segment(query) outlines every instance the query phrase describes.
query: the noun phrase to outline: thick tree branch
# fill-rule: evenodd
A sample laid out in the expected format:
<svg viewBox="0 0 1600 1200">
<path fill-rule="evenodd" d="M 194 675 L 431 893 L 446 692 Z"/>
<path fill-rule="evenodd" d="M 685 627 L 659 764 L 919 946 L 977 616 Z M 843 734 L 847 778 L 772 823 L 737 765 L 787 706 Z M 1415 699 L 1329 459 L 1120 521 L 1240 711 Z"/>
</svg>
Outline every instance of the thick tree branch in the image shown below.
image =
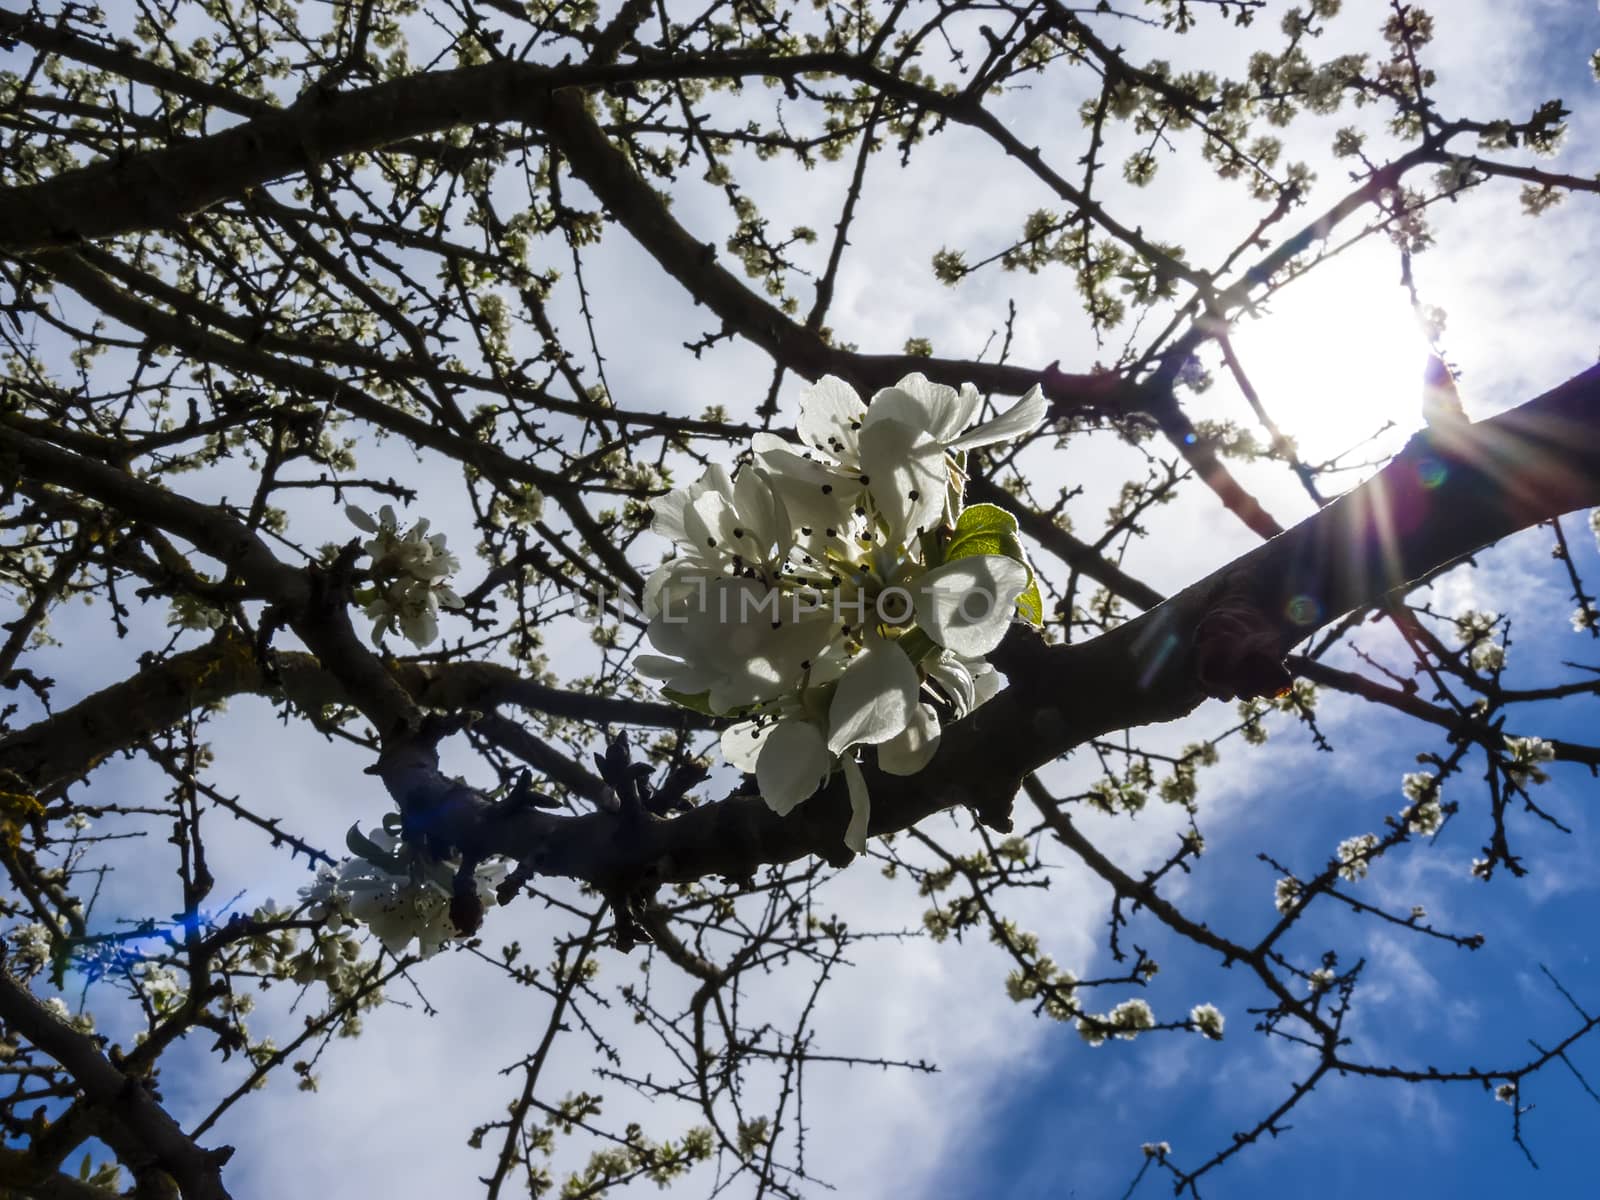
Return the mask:
<svg viewBox="0 0 1600 1200">
<path fill-rule="evenodd" d="M 125 1074 L 102 1054 L 94 1038 L 75 1029 L 54 1016 L 6 970 L 0 969 L 0 1018 L 6 1026 L 57 1061 L 70 1074 L 88 1103 L 106 1115 L 99 1132 L 140 1180 L 152 1169 L 163 1171 L 175 1180 L 185 1200 L 229 1200 L 221 1179 L 220 1169 L 232 1154 L 231 1146 L 208 1151 L 197 1146 L 157 1101 L 142 1081 Z"/>
<path fill-rule="evenodd" d="M 246 639 L 230 628 L 205 646 L 176 654 L 0 740 L 0 770 L 13 771 L 40 791 L 84 775 L 107 757 L 181 721 L 189 713 L 231 696 L 251 694 L 286 697 L 310 713 L 325 705 L 353 703 L 347 688 L 310 653 L 273 651 L 269 672 Z M 537 683 L 500 664 L 466 661 L 442 664 L 392 663 L 392 674 L 421 707 L 442 712 L 485 711 L 508 704 L 539 714 L 596 723 L 674 729 L 708 727 L 709 719 L 675 706 L 573 692 Z M 593 778 L 580 770 L 573 780 Z"/>
</svg>

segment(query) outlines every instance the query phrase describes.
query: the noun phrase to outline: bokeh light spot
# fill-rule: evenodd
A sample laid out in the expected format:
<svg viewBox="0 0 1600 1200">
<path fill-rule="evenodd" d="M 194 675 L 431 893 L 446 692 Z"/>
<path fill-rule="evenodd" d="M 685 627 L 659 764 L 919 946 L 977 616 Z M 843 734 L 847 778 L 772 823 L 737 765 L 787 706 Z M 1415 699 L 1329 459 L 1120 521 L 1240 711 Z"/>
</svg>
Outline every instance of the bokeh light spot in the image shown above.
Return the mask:
<svg viewBox="0 0 1600 1200">
<path fill-rule="evenodd" d="M 1416 467 L 1417 477 L 1421 486 L 1425 489 L 1431 490 L 1441 485 L 1445 480 L 1448 474 L 1448 469 L 1441 461 L 1432 457 L 1425 457 L 1418 460 Z"/>
<path fill-rule="evenodd" d="M 1322 606 L 1316 598 L 1305 594 L 1299 594 L 1290 598 L 1285 607 L 1286 616 L 1290 622 L 1298 626 L 1310 626 L 1319 623 L 1322 615 Z"/>
</svg>

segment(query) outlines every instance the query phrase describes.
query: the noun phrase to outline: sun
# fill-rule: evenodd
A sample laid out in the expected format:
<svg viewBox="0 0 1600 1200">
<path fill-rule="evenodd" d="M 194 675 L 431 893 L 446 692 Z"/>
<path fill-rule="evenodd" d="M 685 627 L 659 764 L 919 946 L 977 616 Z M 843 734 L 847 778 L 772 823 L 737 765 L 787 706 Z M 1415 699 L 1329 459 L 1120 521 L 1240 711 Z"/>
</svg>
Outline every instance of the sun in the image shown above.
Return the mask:
<svg viewBox="0 0 1600 1200">
<path fill-rule="evenodd" d="M 1245 317 L 1236 324 L 1230 337 L 1236 356 L 1258 394 L 1265 411 L 1294 442 L 1302 460 L 1315 467 L 1336 459 L 1348 467 L 1385 459 L 1422 425 L 1423 376 L 1430 349 L 1399 278 L 1399 266 L 1388 247 L 1370 246 L 1347 251 L 1273 297 L 1257 318 Z"/>
</svg>

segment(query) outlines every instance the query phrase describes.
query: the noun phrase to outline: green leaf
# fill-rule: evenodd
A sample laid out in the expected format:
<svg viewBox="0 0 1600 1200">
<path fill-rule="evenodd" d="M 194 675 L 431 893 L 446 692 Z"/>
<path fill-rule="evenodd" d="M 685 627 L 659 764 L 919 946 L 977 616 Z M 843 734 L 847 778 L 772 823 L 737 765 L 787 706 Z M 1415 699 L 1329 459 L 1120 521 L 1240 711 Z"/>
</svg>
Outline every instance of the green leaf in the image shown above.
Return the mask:
<svg viewBox="0 0 1600 1200">
<path fill-rule="evenodd" d="M 689 694 L 665 687 L 661 689 L 663 695 L 670 701 L 688 709 L 709 716 L 723 715 L 712 711 L 709 702 L 710 691 L 696 694 Z"/>
<path fill-rule="evenodd" d="M 963 510 L 957 522 L 955 533 L 945 551 L 944 563 L 967 557 L 983 555 L 1001 555 L 1022 562 L 1027 562 L 1018 534 L 1018 521 L 1010 512 L 993 504 L 978 504 Z"/>
<path fill-rule="evenodd" d="M 1015 534 L 1019 527 L 1016 517 L 1008 511 L 996 505 L 981 503 L 964 508 L 957 520 L 955 532 L 957 537 L 970 532 L 991 531 Z"/>
<path fill-rule="evenodd" d="M 1032 572 L 1030 567 L 1030 582 L 1017 601 L 1018 615 L 1033 628 L 1042 627 L 1044 617 L 1043 602 L 1036 580 L 1032 576 Z"/>
</svg>

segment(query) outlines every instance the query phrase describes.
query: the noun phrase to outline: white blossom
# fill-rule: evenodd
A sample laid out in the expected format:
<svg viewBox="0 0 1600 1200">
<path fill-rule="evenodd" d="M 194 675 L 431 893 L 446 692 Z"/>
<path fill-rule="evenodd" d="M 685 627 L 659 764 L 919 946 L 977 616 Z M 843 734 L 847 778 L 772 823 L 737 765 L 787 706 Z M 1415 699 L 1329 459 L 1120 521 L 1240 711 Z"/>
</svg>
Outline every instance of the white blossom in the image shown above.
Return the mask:
<svg viewBox="0 0 1600 1200">
<path fill-rule="evenodd" d="M 7 934 L 12 966 L 23 975 L 30 975 L 42 969 L 50 960 L 52 952 L 52 942 L 50 931 L 42 924 L 35 922 L 16 928 Z"/>
<path fill-rule="evenodd" d="M 1303 890 L 1303 884 L 1293 876 L 1284 876 L 1277 880 L 1275 886 L 1275 907 L 1278 912 L 1286 915 L 1294 908 Z"/>
<path fill-rule="evenodd" d="M 1116 1037 L 1126 1040 L 1132 1040 L 1140 1031 L 1152 1028 L 1155 1024 L 1154 1016 L 1149 1004 L 1141 998 L 1131 998 L 1114 1007 L 1106 1019 L 1107 1023 L 1117 1028 Z"/>
<path fill-rule="evenodd" d="M 1536 737 L 1505 737 L 1504 744 L 1509 762 L 1505 772 L 1512 783 L 1524 787 L 1530 782 L 1542 784 L 1548 781 L 1548 774 L 1539 767 L 1538 763 L 1552 761 L 1555 756 L 1555 747 L 1550 741 Z"/>
<path fill-rule="evenodd" d="M 373 561 L 371 570 L 378 575 L 408 575 L 416 579 L 431 580 L 446 577 L 459 569 L 459 562 L 446 548 L 445 534 L 428 535 L 429 521 L 421 518 L 403 534 L 399 531 L 398 518 L 392 506 L 383 505 L 376 520 L 364 510 L 352 504 L 344 509 L 349 520 L 360 529 L 374 535 L 363 547 Z"/>
<path fill-rule="evenodd" d="M 1478 642 L 1473 646 L 1469 656 L 1469 660 L 1473 668 L 1480 671 L 1490 672 L 1502 670 L 1505 664 L 1506 654 L 1505 648 L 1502 644 L 1487 639 Z"/>
<path fill-rule="evenodd" d="M 138 977 L 142 993 L 157 1013 L 165 1013 L 175 1008 L 180 1004 L 185 992 L 177 972 L 171 968 L 158 963 L 144 963 Z"/>
<path fill-rule="evenodd" d="M 1437 776 L 1426 772 L 1411 772 L 1404 775 L 1402 781 L 1402 791 L 1404 796 L 1415 804 L 1434 795 L 1437 784 Z"/>
<path fill-rule="evenodd" d="M 753 773 L 769 806 L 784 815 L 837 771 L 844 775 L 853 811 L 845 843 L 862 852 L 871 811 L 860 756 L 874 746 L 879 769 L 904 776 L 920 771 L 934 756 L 942 733 L 936 700 L 945 700 L 958 719 L 996 694 L 1000 679 L 983 658 L 999 644 L 1033 582 L 1010 516 L 992 506 L 962 509 L 963 455 L 970 449 L 1023 436 L 1043 419 L 1045 404 L 1037 387 L 999 418 L 975 424 L 981 400 L 975 388 L 946 388 L 914 373 L 864 402 L 844 382 L 828 376 L 802 394 L 798 427 L 802 447 L 762 433 L 753 439 L 754 458 L 732 473 L 712 465 L 696 483 L 657 500 L 652 530 L 674 544 L 676 556 L 651 575 L 644 591 L 649 640 L 657 653 L 638 656 L 635 669 L 666 684 L 670 698 L 712 713 L 746 718 L 723 734 L 722 754 L 734 766 Z M 976 550 L 957 550 L 964 533 L 977 531 Z"/>
<path fill-rule="evenodd" d="M 1214 1005 L 1207 1003 L 1197 1005 L 1191 1010 L 1190 1020 L 1202 1034 L 1214 1040 L 1222 1040 L 1225 1017 Z"/>
<path fill-rule="evenodd" d="M 420 648 L 432 643 L 438 636 L 437 616 L 439 609 L 461 609 L 463 601 L 445 582 L 461 565 L 447 547 L 444 533 L 428 535 L 429 521 L 423 518 L 402 534 L 393 507 L 385 504 L 376 519 L 354 504 L 346 506 L 346 516 L 360 529 L 374 536 L 362 546 L 372 560 L 370 569 L 375 585 L 359 597 L 367 617 L 374 622 L 372 641 L 379 642 L 385 633 L 397 631 Z"/>
<path fill-rule="evenodd" d="M 1100 1018 L 1092 1019 L 1081 1017 L 1076 1022 L 1076 1029 L 1080 1036 L 1086 1044 L 1096 1047 L 1103 1045 L 1106 1039 L 1107 1035 L 1103 1025 L 1096 1023 L 1104 1019 Z"/>
<path fill-rule="evenodd" d="M 1402 814 L 1405 821 L 1408 832 L 1424 836 L 1432 836 L 1438 832 L 1443 823 L 1443 810 L 1436 799 L 1428 799 L 1408 807 Z"/>
<path fill-rule="evenodd" d="M 1379 840 L 1375 834 L 1369 833 L 1347 839 L 1339 844 L 1336 854 L 1340 864 L 1339 875 L 1347 881 L 1354 882 L 1366 876 L 1371 855 L 1376 850 Z"/>
<path fill-rule="evenodd" d="M 301 900 L 309 903 L 308 916 L 325 921 L 334 933 L 344 921 L 352 921 L 368 927 L 388 951 L 399 956 L 416 939 L 420 956 L 426 958 L 436 953 L 456 932 L 448 914 L 455 866 L 447 862 L 419 862 L 414 858 L 407 873 L 395 873 L 388 864 L 353 856 L 334 866 L 322 866 L 314 883 L 300 891 Z M 495 903 L 495 887 L 507 872 L 503 864 L 480 864 L 475 875 L 479 899 L 487 906 Z M 398 861 L 399 839 L 382 828 L 370 831 L 365 837 L 379 851 Z M 307 959 L 304 983 L 317 976 L 314 962 Z M 345 953 L 336 947 L 333 954 Z"/>
<path fill-rule="evenodd" d="M 183 629 L 207 631 L 218 629 L 227 621 L 224 613 L 189 593 L 180 593 L 172 597 L 167 626 Z"/>
</svg>

